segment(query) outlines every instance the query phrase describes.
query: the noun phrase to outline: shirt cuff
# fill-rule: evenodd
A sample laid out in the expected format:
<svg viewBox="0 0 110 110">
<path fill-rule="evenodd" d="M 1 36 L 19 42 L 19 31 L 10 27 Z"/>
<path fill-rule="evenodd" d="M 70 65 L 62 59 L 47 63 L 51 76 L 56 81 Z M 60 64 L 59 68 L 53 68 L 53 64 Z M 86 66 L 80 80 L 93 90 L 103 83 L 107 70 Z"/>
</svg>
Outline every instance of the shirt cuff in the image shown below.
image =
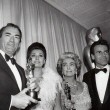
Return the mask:
<svg viewBox="0 0 110 110">
<path fill-rule="evenodd" d="M 11 99 L 10 103 L 9 110 L 11 109 L 12 101 L 12 96 L 11 94 Z"/>
</svg>

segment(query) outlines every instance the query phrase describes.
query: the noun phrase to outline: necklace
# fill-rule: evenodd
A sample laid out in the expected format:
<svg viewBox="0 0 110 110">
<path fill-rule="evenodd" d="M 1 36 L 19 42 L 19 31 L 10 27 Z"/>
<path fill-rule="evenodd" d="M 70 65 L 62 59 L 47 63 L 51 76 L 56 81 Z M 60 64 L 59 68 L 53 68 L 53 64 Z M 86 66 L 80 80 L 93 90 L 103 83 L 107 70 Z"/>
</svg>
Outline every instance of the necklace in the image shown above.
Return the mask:
<svg viewBox="0 0 110 110">
<path fill-rule="evenodd" d="M 71 84 L 67 83 L 69 87 L 70 86 L 72 88 L 77 86 L 77 81 L 76 84 Z"/>
<path fill-rule="evenodd" d="M 71 100 L 71 95 L 76 95 L 76 94 L 78 90 L 78 85 L 76 81 L 75 84 L 71 84 L 67 82 L 64 81 L 64 91 L 67 97 L 67 98 Z"/>
<path fill-rule="evenodd" d="M 71 95 L 76 95 L 76 94 L 78 90 L 78 85 L 76 81 L 76 84 L 68 84 L 69 88 L 70 86 Z"/>
</svg>

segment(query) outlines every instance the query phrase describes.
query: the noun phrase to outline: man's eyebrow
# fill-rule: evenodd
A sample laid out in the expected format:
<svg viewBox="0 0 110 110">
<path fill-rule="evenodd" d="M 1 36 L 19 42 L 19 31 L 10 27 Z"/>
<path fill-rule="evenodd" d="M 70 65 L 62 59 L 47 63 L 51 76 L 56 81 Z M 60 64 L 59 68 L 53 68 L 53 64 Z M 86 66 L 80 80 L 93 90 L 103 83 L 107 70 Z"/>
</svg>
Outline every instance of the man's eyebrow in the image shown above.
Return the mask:
<svg viewBox="0 0 110 110">
<path fill-rule="evenodd" d="M 101 50 L 97 50 L 99 51 L 95 51 L 97 52 L 101 52 Z"/>
<path fill-rule="evenodd" d="M 4 34 L 9 35 L 12 33 L 7 32 Z M 15 36 L 21 36 L 19 34 L 15 34 Z"/>
<path fill-rule="evenodd" d="M 14 35 L 17 36 L 21 36 L 18 34 Z"/>
<path fill-rule="evenodd" d="M 8 32 L 7 32 L 4 34 L 12 34 Z"/>
</svg>

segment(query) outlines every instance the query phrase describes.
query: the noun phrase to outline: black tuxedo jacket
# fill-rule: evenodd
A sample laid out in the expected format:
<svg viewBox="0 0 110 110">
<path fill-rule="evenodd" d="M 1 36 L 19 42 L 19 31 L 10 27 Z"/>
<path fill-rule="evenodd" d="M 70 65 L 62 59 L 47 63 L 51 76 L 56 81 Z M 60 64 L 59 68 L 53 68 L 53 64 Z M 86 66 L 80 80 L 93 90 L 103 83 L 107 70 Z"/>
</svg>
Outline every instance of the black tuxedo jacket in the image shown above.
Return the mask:
<svg viewBox="0 0 110 110">
<path fill-rule="evenodd" d="M 0 53 L 0 110 L 9 110 L 11 100 L 11 95 L 15 95 L 19 93 L 20 91 L 14 76 L 11 70 L 7 64 L 5 60 Z M 22 82 L 22 89 L 26 87 L 26 80 L 23 68 L 21 67 L 16 63 L 17 64 L 15 64 L 20 74 Z M 11 108 L 10 110 L 18 110 L 17 108 L 11 107 Z"/>
<path fill-rule="evenodd" d="M 95 69 L 93 69 L 88 72 L 84 74 L 83 80 L 88 86 L 89 92 L 91 97 L 92 103 L 92 110 L 110 110 L 110 73 L 109 75 L 108 82 L 105 93 L 103 104 L 102 105 L 98 94 L 98 93 L 96 85 L 95 76 Z"/>
</svg>

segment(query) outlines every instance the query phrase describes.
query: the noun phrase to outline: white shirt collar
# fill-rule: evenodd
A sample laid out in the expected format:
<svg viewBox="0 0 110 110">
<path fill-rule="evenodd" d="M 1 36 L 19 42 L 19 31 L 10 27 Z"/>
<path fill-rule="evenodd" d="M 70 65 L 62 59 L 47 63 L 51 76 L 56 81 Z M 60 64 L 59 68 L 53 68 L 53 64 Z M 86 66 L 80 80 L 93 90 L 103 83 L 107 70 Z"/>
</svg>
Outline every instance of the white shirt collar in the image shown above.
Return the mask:
<svg viewBox="0 0 110 110">
<path fill-rule="evenodd" d="M 0 49 L 0 52 L 4 59 L 5 59 L 5 52 Z"/>
<path fill-rule="evenodd" d="M 107 64 L 107 65 L 102 68 L 101 69 L 105 68 L 107 69 L 107 73 L 108 72 L 110 71 L 110 65 Z M 99 67 L 96 66 L 96 68 L 100 69 Z"/>
<path fill-rule="evenodd" d="M 18 70 L 15 65 L 12 64 L 10 60 L 7 62 L 6 62 L 12 71 L 13 74 L 17 82 L 19 88 L 21 91 L 22 85 L 22 83 L 20 75 Z M 6 60 L 5 57 L 5 52 L 0 49 L 0 52 L 4 59 Z"/>
<path fill-rule="evenodd" d="M 104 97 L 106 90 L 107 85 L 109 76 L 109 72 L 110 72 L 109 70 L 110 66 L 109 68 L 110 65 L 107 64 L 107 65 L 102 68 L 106 68 L 107 70 L 106 75 L 103 71 L 99 71 L 98 74 L 95 74 L 96 84 L 99 97 L 101 101 L 101 103 L 103 103 Z M 97 66 L 96 68 L 98 68 Z"/>
</svg>

